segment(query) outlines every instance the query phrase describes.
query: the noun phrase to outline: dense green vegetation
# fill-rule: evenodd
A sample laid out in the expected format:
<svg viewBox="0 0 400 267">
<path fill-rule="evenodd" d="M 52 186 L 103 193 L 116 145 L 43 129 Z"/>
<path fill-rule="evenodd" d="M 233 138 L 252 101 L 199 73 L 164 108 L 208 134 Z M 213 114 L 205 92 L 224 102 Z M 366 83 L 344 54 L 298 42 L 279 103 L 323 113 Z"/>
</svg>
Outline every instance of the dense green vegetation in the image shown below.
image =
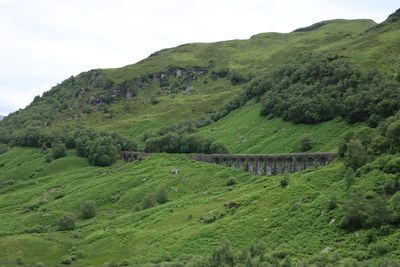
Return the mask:
<svg viewBox="0 0 400 267">
<path fill-rule="evenodd" d="M 268 33 L 256 35 L 247 40 L 238 40 L 209 44 L 189 44 L 156 52 L 141 62 L 118 69 L 94 70 L 69 78 L 34 100 L 27 108 L 9 115 L 0 125 L 0 266 L 191 266 L 195 267 L 238 266 L 400 266 L 400 128 L 399 97 L 400 67 L 397 56 L 400 46 L 399 15 L 398 11 L 381 24 L 366 20 L 344 20 L 324 21 L 288 34 Z M 283 153 L 308 152 L 338 152 L 340 158 L 332 164 L 316 170 L 270 177 L 254 176 L 241 170 L 189 160 L 183 153 Z M 158 153 L 136 162 L 126 163 L 118 160 L 120 150 L 141 150 Z"/>
<path fill-rule="evenodd" d="M 298 262 L 342 264 L 355 261 L 373 263 L 398 258 L 399 234 L 395 225 L 385 224 L 380 227 L 364 226 L 355 233 L 341 226 L 348 213 L 347 199 L 351 199 L 354 188 L 361 188 L 366 194 L 360 201 L 372 201 L 373 192 L 395 176 L 384 168 L 391 165 L 389 156 L 379 156 L 370 164 L 383 164 L 383 170 L 372 168 L 354 177 L 351 187 L 347 186 L 346 169 L 339 163 L 317 170 L 280 177 L 255 177 L 242 171 L 188 160 L 185 156 L 157 155 L 143 161 L 127 164 L 119 163 L 111 167 L 101 168 L 89 166 L 85 159 L 77 157 L 71 150 L 67 156 L 48 163 L 40 149 L 15 148 L 0 156 L 2 165 L 0 175 L 1 189 L 0 200 L 0 211 L 2 223 L 0 243 L 0 259 L 11 264 L 19 260 L 25 263 L 43 262 L 47 265 L 60 264 L 68 256 L 77 264 L 96 266 L 111 262 L 120 263 L 126 261 L 134 266 L 144 263 L 208 261 L 217 247 L 226 240 L 230 241 L 236 263 L 242 262 L 241 254 L 249 250 L 251 245 L 261 242 L 265 243 L 264 262 L 271 262 Z M 396 219 L 396 210 L 392 208 L 398 197 L 394 194 L 389 199 L 389 215 Z M 170 173 L 175 167 L 183 171 L 179 174 Z M 79 251 L 82 256 L 77 258 L 71 251 Z M 284 179 L 289 179 L 288 186 L 281 186 Z M 12 249 L 17 246 L 20 252 L 17 256 Z M 329 246 L 328 253 L 319 253 Z M 95 204 L 95 217 L 91 216 Z M 258 261 L 258 257 L 252 256 L 252 260 Z M 88 220 L 82 213 L 90 215 Z"/>
<path fill-rule="evenodd" d="M 400 108 L 400 83 L 393 81 L 386 81 L 380 73 L 375 70 L 364 74 L 360 69 L 353 67 L 349 60 L 336 56 L 326 56 L 307 54 L 294 59 L 285 65 L 279 66 L 277 70 L 252 81 L 247 90 L 249 96 L 261 97 L 262 107 L 261 114 L 268 116 L 274 116 L 298 123 L 317 123 L 329 120 L 341 116 L 351 123 L 366 121 L 372 116 L 376 116 L 384 118 L 394 114 Z"/>
</svg>

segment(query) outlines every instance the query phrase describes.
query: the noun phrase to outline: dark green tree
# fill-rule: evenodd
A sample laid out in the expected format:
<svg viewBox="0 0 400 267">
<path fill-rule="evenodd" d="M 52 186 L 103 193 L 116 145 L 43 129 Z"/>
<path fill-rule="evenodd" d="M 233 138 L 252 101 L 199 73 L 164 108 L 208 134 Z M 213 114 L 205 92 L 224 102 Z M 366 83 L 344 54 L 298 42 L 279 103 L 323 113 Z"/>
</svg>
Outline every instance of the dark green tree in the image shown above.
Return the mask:
<svg viewBox="0 0 400 267">
<path fill-rule="evenodd" d="M 96 207 L 94 202 L 92 201 L 88 201 L 84 203 L 81 208 L 80 215 L 81 219 L 88 219 L 92 218 L 96 216 Z"/>
<path fill-rule="evenodd" d="M 52 158 L 55 159 L 57 159 L 66 156 L 67 150 L 66 145 L 63 143 L 52 143 L 51 149 L 52 153 Z"/>
<path fill-rule="evenodd" d="M 156 197 L 158 203 L 163 204 L 167 202 L 168 202 L 168 196 L 166 190 L 164 186 L 160 186 L 157 192 Z"/>
<path fill-rule="evenodd" d="M 105 136 L 107 137 L 100 137 L 94 141 L 90 148 L 89 155 L 89 162 L 94 165 L 99 166 L 109 166 L 115 162 L 118 153 L 120 149 L 115 143 L 113 139 L 111 137 Z"/>
</svg>

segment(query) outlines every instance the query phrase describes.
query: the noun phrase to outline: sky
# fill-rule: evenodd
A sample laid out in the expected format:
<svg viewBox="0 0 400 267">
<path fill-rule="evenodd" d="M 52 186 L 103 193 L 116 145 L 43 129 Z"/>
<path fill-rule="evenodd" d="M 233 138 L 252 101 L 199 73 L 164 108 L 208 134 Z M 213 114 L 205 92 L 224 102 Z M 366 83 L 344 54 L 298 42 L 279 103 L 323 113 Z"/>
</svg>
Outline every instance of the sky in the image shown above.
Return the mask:
<svg viewBox="0 0 400 267">
<path fill-rule="evenodd" d="M 199 1 L 181 0 L 40 0 L 0 0 L 0 114 L 5 115 L 28 105 L 36 95 L 40 95 L 58 83 L 69 77 L 94 68 L 114 68 L 132 64 L 148 56 L 153 52 L 166 48 L 192 42 L 210 42 L 234 39 L 246 39 L 261 32 L 289 32 L 297 28 L 307 26 L 319 21 L 340 18 L 349 19 L 368 18 L 380 23 L 400 7 L 400 0 L 230 0 L 203 0 Z"/>
</svg>

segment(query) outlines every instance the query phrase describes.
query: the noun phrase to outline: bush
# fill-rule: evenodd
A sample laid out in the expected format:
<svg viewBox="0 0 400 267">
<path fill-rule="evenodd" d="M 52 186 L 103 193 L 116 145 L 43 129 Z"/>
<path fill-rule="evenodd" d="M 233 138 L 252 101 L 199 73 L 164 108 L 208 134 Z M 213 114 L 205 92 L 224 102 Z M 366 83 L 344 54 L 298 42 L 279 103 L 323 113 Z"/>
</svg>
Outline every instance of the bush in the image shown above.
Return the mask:
<svg viewBox="0 0 400 267">
<path fill-rule="evenodd" d="M 359 139 L 352 139 L 346 146 L 346 150 L 345 155 L 344 162 L 346 166 L 351 168 L 354 170 L 356 170 L 365 164 L 369 161 L 369 157 L 366 149 L 362 143 Z"/>
<path fill-rule="evenodd" d="M 155 195 L 151 193 L 149 193 L 143 198 L 142 202 L 142 206 L 144 210 L 145 209 L 151 208 L 155 206 L 157 202 Z"/>
<path fill-rule="evenodd" d="M 75 218 L 71 215 L 65 215 L 61 217 L 58 223 L 58 230 L 60 231 L 64 231 L 73 230 L 75 227 Z"/>
<path fill-rule="evenodd" d="M 262 241 L 260 241 L 255 244 L 253 244 L 250 248 L 250 252 L 252 257 L 257 257 L 255 256 L 263 257 L 266 252 L 266 244 Z"/>
<path fill-rule="evenodd" d="M 67 256 L 63 258 L 61 262 L 62 264 L 67 265 L 71 265 L 73 261 L 73 259 L 69 256 Z"/>
<path fill-rule="evenodd" d="M 232 186 L 237 184 L 237 180 L 234 178 L 232 177 L 228 179 L 226 183 L 227 186 Z"/>
<path fill-rule="evenodd" d="M 306 134 L 301 137 L 299 142 L 300 146 L 300 150 L 301 152 L 305 152 L 311 150 L 313 147 L 313 143 L 311 135 L 307 134 Z"/>
<path fill-rule="evenodd" d="M 157 202 L 161 204 L 163 204 L 167 202 L 168 202 L 168 198 L 165 187 L 164 186 L 160 186 L 156 195 Z"/>
<path fill-rule="evenodd" d="M 389 202 L 389 209 L 391 222 L 395 224 L 399 224 L 400 222 L 400 192 L 396 192 L 390 199 Z"/>
<path fill-rule="evenodd" d="M 152 96 L 150 100 L 151 104 L 154 105 L 158 104 L 159 102 L 159 100 L 154 96 Z"/>
<path fill-rule="evenodd" d="M 213 254 L 210 261 L 210 265 L 211 267 L 230 266 L 234 266 L 235 261 L 234 260 L 234 253 L 229 242 L 224 242 L 214 250 Z"/>
<path fill-rule="evenodd" d="M 350 197 L 346 201 L 343 206 L 344 216 L 341 221 L 341 226 L 349 230 L 356 230 L 361 228 L 364 226 L 366 218 L 367 218 L 366 205 L 363 192 L 358 188 L 354 188 L 350 193 Z"/>
<path fill-rule="evenodd" d="M 334 196 L 330 198 L 328 204 L 328 210 L 333 210 L 337 208 L 337 198 Z"/>
<path fill-rule="evenodd" d="M 88 201 L 84 203 L 81 208 L 80 215 L 81 219 L 88 219 L 92 218 L 96 216 L 96 210 L 95 203 L 92 201 Z"/>
<path fill-rule="evenodd" d="M 283 187 L 287 187 L 289 185 L 290 179 L 289 175 L 286 173 L 285 173 L 283 177 L 280 181 L 280 186 Z"/>
<path fill-rule="evenodd" d="M 66 156 L 67 150 L 66 145 L 62 143 L 52 143 L 52 147 L 51 145 L 52 151 L 52 158 L 55 159 L 57 159 Z"/>
<path fill-rule="evenodd" d="M 8 151 L 9 147 L 8 145 L 0 143 L 0 155 L 6 153 Z"/>
<path fill-rule="evenodd" d="M 387 173 L 394 173 L 392 174 L 400 173 L 400 157 L 392 157 L 394 158 L 390 159 L 384 168 L 384 171 Z"/>
<path fill-rule="evenodd" d="M 369 247 L 369 253 L 370 257 L 378 257 L 382 256 L 386 254 L 392 250 L 390 245 L 386 243 L 378 243 L 376 244 L 371 244 Z"/>
</svg>

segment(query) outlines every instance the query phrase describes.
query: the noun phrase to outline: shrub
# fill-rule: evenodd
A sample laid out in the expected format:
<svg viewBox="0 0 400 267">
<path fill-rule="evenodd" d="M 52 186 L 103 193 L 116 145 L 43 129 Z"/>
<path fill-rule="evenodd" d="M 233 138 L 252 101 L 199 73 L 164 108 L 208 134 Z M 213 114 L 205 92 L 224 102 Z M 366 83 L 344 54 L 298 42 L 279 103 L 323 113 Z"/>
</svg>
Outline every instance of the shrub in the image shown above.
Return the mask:
<svg viewBox="0 0 400 267">
<path fill-rule="evenodd" d="M 337 208 L 337 198 L 334 196 L 333 196 L 329 199 L 328 206 L 328 210 L 332 210 Z"/>
<path fill-rule="evenodd" d="M 237 184 L 237 180 L 234 178 L 232 177 L 228 179 L 226 183 L 227 186 L 232 186 Z"/>
<path fill-rule="evenodd" d="M 400 157 L 392 157 L 394 158 L 390 159 L 384 168 L 384 171 L 388 173 L 394 173 L 392 174 L 399 173 L 400 173 Z"/>
<path fill-rule="evenodd" d="M 64 143 L 52 143 L 52 147 L 51 145 L 52 151 L 52 158 L 55 159 L 57 159 L 66 156 L 67 149 Z"/>
<path fill-rule="evenodd" d="M 290 179 L 289 175 L 286 173 L 285 173 L 283 177 L 280 181 L 280 186 L 283 187 L 287 187 L 289 185 Z"/>
<path fill-rule="evenodd" d="M 301 137 L 299 142 L 300 146 L 300 150 L 301 152 L 305 152 L 311 150 L 313 147 L 313 143 L 311 135 L 307 134 L 306 134 Z"/>
<path fill-rule="evenodd" d="M 71 265 L 73 261 L 73 259 L 69 256 L 67 256 L 63 258 L 61 262 L 62 264 L 67 265 Z"/>
<path fill-rule="evenodd" d="M 379 227 L 389 222 L 389 213 L 387 208 L 387 204 L 385 199 L 377 195 L 374 198 L 369 201 L 368 202 L 367 209 L 367 213 L 368 215 L 365 222 L 365 225 L 369 227 Z"/>
<path fill-rule="evenodd" d="M 250 248 L 250 252 L 252 257 L 254 257 L 259 256 L 259 257 L 263 256 L 266 252 L 266 244 L 262 241 L 260 241 L 255 244 L 253 244 Z"/>
<path fill-rule="evenodd" d="M 391 247 L 389 244 L 385 243 L 377 243 L 375 244 L 371 244 L 369 247 L 369 253 L 370 257 L 379 257 L 384 255 L 391 251 Z"/>
<path fill-rule="evenodd" d="M 367 215 L 366 210 L 366 204 L 364 200 L 364 195 L 360 188 L 354 188 L 350 193 L 350 197 L 346 201 L 343 206 L 344 216 L 341 221 L 341 226 L 349 230 L 355 230 L 360 228 L 364 226 Z"/>
<path fill-rule="evenodd" d="M 164 186 L 160 186 L 156 195 L 157 202 L 161 204 L 163 204 L 167 202 L 168 202 L 168 198 L 165 187 Z"/>
<path fill-rule="evenodd" d="M 347 169 L 344 175 L 344 178 L 346 186 L 349 188 L 352 186 L 355 180 L 355 178 L 354 171 L 351 169 Z"/>
<path fill-rule="evenodd" d="M 210 263 L 211 267 L 230 266 L 234 266 L 235 261 L 234 260 L 234 253 L 229 242 L 224 242 L 214 250 L 213 254 L 211 258 Z"/>
<path fill-rule="evenodd" d="M 381 117 L 375 114 L 372 114 L 369 118 L 367 123 L 369 127 L 374 128 L 378 127 L 380 120 L 381 122 Z"/>
<path fill-rule="evenodd" d="M 201 218 L 200 221 L 205 224 L 209 224 L 214 222 L 223 217 L 224 217 L 224 214 L 220 212 L 211 212 L 213 211 L 209 212 L 208 211 L 207 215 Z"/>
<path fill-rule="evenodd" d="M 345 155 L 344 162 L 346 166 L 350 167 L 354 170 L 356 170 L 365 164 L 369 161 L 369 157 L 366 149 L 363 145 L 359 139 L 354 139 L 347 143 L 347 149 L 345 153 Z"/>
<path fill-rule="evenodd" d="M 158 104 L 159 102 L 159 100 L 154 96 L 152 96 L 150 100 L 151 104 L 154 105 Z"/>
<path fill-rule="evenodd" d="M 390 198 L 389 203 L 389 209 L 391 220 L 391 222 L 395 224 L 399 224 L 400 222 L 400 192 L 397 192 Z"/>
<path fill-rule="evenodd" d="M 75 227 L 75 218 L 71 215 L 63 215 L 60 219 L 58 223 L 58 230 L 60 231 L 64 231 L 73 230 Z"/>
<path fill-rule="evenodd" d="M 92 201 L 88 201 L 84 203 L 81 208 L 80 215 L 81 219 L 88 219 L 92 218 L 96 216 L 96 210 L 95 203 Z"/>
<path fill-rule="evenodd" d="M 228 149 L 226 148 L 224 144 L 216 142 L 213 142 L 210 147 L 210 151 L 211 153 L 224 154 L 228 153 Z"/>
<path fill-rule="evenodd" d="M 0 154 L 3 154 L 7 152 L 9 148 L 8 145 L 0 143 Z"/>
<path fill-rule="evenodd" d="M 142 206 L 144 210 L 145 209 L 151 208 L 155 206 L 157 202 L 155 195 L 151 193 L 149 193 L 143 198 L 142 202 Z"/>
</svg>

